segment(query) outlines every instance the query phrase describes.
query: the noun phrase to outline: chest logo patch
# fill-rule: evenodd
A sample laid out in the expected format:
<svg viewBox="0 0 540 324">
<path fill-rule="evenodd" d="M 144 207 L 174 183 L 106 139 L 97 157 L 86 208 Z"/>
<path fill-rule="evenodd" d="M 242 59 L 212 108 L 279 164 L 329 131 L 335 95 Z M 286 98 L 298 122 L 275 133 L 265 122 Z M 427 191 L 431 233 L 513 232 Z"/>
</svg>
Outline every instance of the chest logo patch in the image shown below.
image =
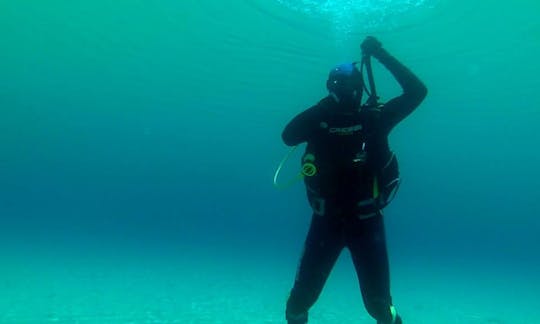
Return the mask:
<svg viewBox="0 0 540 324">
<path fill-rule="evenodd" d="M 330 128 L 329 127 L 329 132 L 330 134 L 341 135 L 351 135 L 362 130 L 363 128 L 364 127 L 360 124 L 352 126 L 349 127 L 339 128 L 336 127 Z"/>
</svg>

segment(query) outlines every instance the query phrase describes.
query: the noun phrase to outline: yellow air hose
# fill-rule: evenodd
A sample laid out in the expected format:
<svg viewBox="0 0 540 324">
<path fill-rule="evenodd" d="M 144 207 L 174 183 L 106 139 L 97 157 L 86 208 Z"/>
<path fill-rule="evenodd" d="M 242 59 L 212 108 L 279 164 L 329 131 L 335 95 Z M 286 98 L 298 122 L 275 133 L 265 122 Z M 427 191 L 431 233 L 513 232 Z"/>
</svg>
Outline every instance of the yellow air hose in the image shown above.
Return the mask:
<svg viewBox="0 0 540 324">
<path fill-rule="evenodd" d="M 282 169 L 286 162 L 290 159 L 292 155 L 296 150 L 298 146 L 292 147 L 279 164 L 274 175 L 273 182 L 274 186 L 279 189 L 285 189 L 290 187 L 297 182 L 301 180 L 306 176 L 310 177 L 315 175 L 317 173 L 317 169 L 315 165 L 311 161 L 307 162 L 302 165 L 302 170 L 295 178 L 291 179 L 283 184 L 278 183 L 278 179 Z"/>
</svg>

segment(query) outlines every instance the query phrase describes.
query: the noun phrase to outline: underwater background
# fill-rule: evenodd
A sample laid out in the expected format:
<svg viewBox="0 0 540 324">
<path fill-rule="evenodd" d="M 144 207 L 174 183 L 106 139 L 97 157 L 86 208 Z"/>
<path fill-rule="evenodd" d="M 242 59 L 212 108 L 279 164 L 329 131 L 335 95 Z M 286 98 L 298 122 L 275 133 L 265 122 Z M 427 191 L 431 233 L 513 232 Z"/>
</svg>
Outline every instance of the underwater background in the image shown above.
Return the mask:
<svg viewBox="0 0 540 324">
<path fill-rule="evenodd" d="M 385 212 L 394 301 L 405 323 L 539 323 L 540 259 L 540 160 L 538 126 L 540 119 L 540 4 L 536 1 L 391 0 L 325 1 L 294 0 L 72 1 L 3 0 L 0 9 L 0 323 L 284 323 L 285 306 L 311 216 L 301 182 L 285 190 L 276 190 L 271 182 L 277 165 L 289 149 L 281 142 L 281 130 L 291 118 L 326 95 L 325 83 L 329 69 L 339 63 L 360 59 L 359 43 L 368 35 L 377 36 L 387 50 L 415 72 L 426 84 L 430 93 L 422 105 L 393 131 L 390 142 L 399 159 L 403 182 L 398 195 Z M 364 309 L 349 254 L 344 251 L 310 317 L 310 323 L 373 323 Z M 400 94 L 400 87 L 378 63 L 373 63 L 377 86 L 383 101 Z M 296 176 L 301 150 L 284 167 L 283 180 Z"/>
</svg>

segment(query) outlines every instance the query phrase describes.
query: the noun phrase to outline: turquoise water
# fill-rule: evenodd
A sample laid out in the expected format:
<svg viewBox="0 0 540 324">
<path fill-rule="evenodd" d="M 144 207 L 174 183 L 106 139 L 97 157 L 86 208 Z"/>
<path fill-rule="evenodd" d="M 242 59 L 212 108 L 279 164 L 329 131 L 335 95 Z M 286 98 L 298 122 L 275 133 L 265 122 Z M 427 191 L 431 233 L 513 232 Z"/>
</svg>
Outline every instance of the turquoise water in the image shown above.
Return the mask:
<svg viewBox="0 0 540 324">
<path fill-rule="evenodd" d="M 280 192 L 272 187 L 273 171 L 287 150 L 279 136 L 290 118 L 325 95 L 326 72 L 337 63 L 359 59 L 359 43 L 368 34 L 377 36 L 388 50 L 418 74 L 431 91 L 422 106 L 391 133 L 391 145 L 398 155 L 404 180 L 397 198 L 386 212 L 394 300 L 406 323 L 537 323 L 540 259 L 540 158 L 537 126 L 540 121 L 540 60 L 540 26 L 537 17 L 540 7 L 535 1 L 332 1 L 254 0 L 222 1 L 25 1 L 0 1 L 0 323 L 284 323 L 284 305 L 294 277 L 310 215 L 301 184 Z M 344 252 L 313 312 L 310 323 L 373 323 L 364 310 L 348 254 Z M 399 88 L 386 71 L 374 66 L 379 92 L 384 100 L 399 94 Z M 294 174 L 297 161 L 284 170 L 285 176 Z"/>
</svg>

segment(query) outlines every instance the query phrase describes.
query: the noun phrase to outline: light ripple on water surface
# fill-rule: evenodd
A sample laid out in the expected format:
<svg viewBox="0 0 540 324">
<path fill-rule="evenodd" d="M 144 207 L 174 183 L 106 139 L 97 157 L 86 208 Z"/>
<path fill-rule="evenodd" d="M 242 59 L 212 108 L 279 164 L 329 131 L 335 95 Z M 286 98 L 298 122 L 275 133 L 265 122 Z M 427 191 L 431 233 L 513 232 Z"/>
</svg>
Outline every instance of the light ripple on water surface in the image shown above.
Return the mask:
<svg viewBox="0 0 540 324">
<path fill-rule="evenodd" d="M 303 18 L 329 21 L 333 35 L 346 35 L 362 33 L 391 31 L 405 27 L 411 24 L 415 24 L 415 20 L 424 19 L 426 9 L 431 10 L 437 8 L 443 0 L 363 0 L 359 1 L 347 0 L 276 0 L 275 2 L 278 6 L 266 4 L 257 0 L 247 0 L 250 4 L 272 16 L 291 24 L 299 25 L 298 21 Z M 432 15 L 433 11 L 427 14 Z"/>
</svg>

